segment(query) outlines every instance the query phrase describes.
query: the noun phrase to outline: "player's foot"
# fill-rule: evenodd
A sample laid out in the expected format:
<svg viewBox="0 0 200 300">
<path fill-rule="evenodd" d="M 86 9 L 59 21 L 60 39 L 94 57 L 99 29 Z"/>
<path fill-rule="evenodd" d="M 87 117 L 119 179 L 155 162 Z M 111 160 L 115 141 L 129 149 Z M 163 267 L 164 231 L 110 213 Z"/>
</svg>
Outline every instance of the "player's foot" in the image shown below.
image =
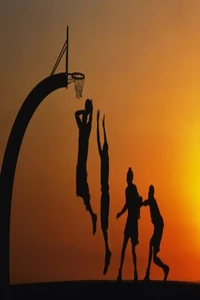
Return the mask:
<svg viewBox="0 0 200 300">
<path fill-rule="evenodd" d="M 170 268 L 168 268 L 170 267 L 166 265 L 164 268 L 164 280 L 162 281 L 166 281 L 169 273 Z"/>
<path fill-rule="evenodd" d="M 137 271 L 134 271 L 134 281 L 138 281 L 138 275 Z"/>
<path fill-rule="evenodd" d="M 94 213 L 92 217 L 93 227 L 93 235 L 95 235 L 96 231 L 97 215 L 95 214 Z"/>
<path fill-rule="evenodd" d="M 149 272 L 146 272 L 146 274 L 144 278 L 144 281 L 150 281 L 150 277 Z"/>
<path fill-rule="evenodd" d="M 110 250 L 108 250 L 106 254 L 105 260 L 105 264 L 103 274 L 105 275 L 107 273 L 109 265 L 110 265 L 110 259 L 112 254 Z"/>
<path fill-rule="evenodd" d="M 120 269 L 119 270 L 118 277 L 117 278 L 117 282 L 121 282 L 122 280 L 122 273 Z"/>
</svg>

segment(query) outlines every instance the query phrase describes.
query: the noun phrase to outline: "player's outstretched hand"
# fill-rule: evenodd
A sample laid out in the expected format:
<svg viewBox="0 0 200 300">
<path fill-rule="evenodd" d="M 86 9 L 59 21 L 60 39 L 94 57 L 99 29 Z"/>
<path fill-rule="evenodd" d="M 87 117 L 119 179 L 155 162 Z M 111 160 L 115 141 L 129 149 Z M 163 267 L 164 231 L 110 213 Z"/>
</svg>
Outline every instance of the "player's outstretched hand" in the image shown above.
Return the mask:
<svg viewBox="0 0 200 300">
<path fill-rule="evenodd" d="M 105 127 L 105 113 L 102 120 L 102 126 Z"/>
</svg>

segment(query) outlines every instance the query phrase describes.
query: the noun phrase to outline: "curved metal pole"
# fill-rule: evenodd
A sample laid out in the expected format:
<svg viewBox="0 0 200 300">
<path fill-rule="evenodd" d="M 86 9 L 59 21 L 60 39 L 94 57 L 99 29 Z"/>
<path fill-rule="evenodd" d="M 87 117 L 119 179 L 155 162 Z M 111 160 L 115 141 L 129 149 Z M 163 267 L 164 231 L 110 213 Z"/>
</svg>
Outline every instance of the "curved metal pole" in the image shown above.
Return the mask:
<svg viewBox="0 0 200 300">
<path fill-rule="evenodd" d="M 13 187 L 14 179 L 18 156 L 24 135 L 27 127 L 34 113 L 39 105 L 44 99 L 47 96 L 52 92 L 56 90 L 67 86 L 67 77 L 66 73 L 60 73 L 46 78 L 39 83 L 30 93 L 25 100 L 20 109 L 17 115 L 14 123 L 10 133 L 3 159 L 0 177 L 0 214 L 1 224 L 0 263 L 0 279 L 2 284 L 4 288 L 8 288 L 10 284 L 10 265 L 9 261 L 10 247 L 10 220 L 11 204 Z"/>
</svg>

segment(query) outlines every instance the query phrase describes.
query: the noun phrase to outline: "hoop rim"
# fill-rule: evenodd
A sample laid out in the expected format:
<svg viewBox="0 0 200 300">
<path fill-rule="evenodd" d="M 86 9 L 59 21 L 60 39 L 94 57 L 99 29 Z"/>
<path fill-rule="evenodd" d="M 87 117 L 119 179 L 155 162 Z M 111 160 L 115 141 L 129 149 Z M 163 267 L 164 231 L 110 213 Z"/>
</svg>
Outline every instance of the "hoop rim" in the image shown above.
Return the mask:
<svg viewBox="0 0 200 300">
<path fill-rule="evenodd" d="M 85 77 L 86 76 L 82 73 L 78 72 L 74 72 L 72 73 L 68 73 L 69 76 L 70 74 L 72 78 L 76 80 L 76 79 L 83 80 Z"/>
</svg>

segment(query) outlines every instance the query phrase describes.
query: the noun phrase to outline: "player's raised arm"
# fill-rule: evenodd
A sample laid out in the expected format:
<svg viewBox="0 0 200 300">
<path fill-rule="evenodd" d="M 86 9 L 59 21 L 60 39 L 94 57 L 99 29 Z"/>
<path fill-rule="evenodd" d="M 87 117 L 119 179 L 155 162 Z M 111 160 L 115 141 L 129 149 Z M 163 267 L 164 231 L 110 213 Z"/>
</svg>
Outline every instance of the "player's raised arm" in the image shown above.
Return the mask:
<svg viewBox="0 0 200 300">
<path fill-rule="evenodd" d="M 91 101 L 90 99 L 91 102 L 90 107 L 88 112 L 89 114 L 89 119 L 87 124 L 90 126 L 92 125 L 93 110 L 93 108 L 92 99 Z"/>
<path fill-rule="evenodd" d="M 105 116 L 104 114 L 102 122 L 104 137 L 104 143 L 108 146 L 106 133 L 105 124 Z"/>
</svg>

